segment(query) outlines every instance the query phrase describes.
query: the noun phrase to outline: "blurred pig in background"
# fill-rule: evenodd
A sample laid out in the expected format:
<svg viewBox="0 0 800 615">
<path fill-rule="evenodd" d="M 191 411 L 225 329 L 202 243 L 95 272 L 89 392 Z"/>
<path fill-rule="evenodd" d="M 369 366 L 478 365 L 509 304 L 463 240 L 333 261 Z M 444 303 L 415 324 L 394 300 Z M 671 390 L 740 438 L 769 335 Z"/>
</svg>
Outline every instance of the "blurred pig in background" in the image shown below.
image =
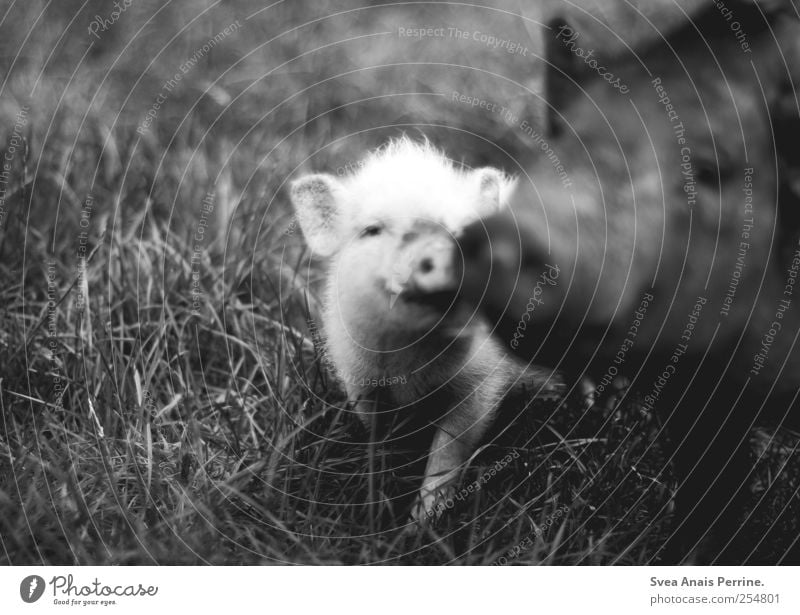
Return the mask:
<svg viewBox="0 0 800 615">
<path fill-rule="evenodd" d="M 511 200 L 511 210 L 472 225 L 461 238 L 456 253 L 464 255 L 462 299 L 480 306 L 506 345 L 524 358 L 568 372 L 575 378 L 588 374 L 605 381 L 625 372 L 646 413 L 657 408 L 666 423 L 679 480 L 675 527 L 664 548 L 668 560 L 682 561 L 703 544 L 708 561 L 740 562 L 757 544 L 742 527 L 751 511 L 739 503 L 754 463 L 749 459 L 749 432 L 758 420 L 799 418 L 800 354 L 796 345 L 800 324 L 796 280 L 800 263 L 800 114 L 795 90 L 800 74 L 800 21 L 791 3 L 728 2 L 723 9 L 713 3 L 667 38 L 645 46 L 628 57 L 611 58 L 602 48 L 590 51 L 579 28 L 557 19 L 549 24 L 547 92 L 550 114 L 546 139 L 566 170 L 561 174 L 544 155 L 530 165 Z M 563 283 L 544 287 L 530 324 L 521 336 L 517 325 L 540 275 L 552 264 L 561 267 Z"/>
</svg>

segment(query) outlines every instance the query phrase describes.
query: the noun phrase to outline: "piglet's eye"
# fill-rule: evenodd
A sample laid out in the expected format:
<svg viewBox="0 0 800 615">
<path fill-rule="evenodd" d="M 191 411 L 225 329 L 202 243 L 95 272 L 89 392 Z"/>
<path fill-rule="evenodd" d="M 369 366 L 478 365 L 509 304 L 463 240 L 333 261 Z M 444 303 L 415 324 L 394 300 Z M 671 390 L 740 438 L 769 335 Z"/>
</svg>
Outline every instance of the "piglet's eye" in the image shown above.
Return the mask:
<svg viewBox="0 0 800 615">
<path fill-rule="evenodd" d="M 378 235 L 382 232 L 383 228 L 382 226 L 377 224 L 373 224 L 366 227 L 360 232 L 360 237 L 373 237 Z"/>
</svg>

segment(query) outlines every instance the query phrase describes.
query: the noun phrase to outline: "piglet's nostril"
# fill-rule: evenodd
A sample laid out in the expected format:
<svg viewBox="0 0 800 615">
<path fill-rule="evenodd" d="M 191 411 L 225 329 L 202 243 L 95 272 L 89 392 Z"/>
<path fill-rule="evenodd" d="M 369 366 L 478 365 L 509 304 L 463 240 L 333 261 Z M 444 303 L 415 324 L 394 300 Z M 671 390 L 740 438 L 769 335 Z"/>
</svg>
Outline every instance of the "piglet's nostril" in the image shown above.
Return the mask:
<svg viewBox="0 0 800 615">
<path fill-rule="evenodd" d="M 426 257 L 421 260 L 419 266 L 421 273 L 426 274 L 432 272 L 434 269 L 434 263 L 432 258 Z"/>
</svg>

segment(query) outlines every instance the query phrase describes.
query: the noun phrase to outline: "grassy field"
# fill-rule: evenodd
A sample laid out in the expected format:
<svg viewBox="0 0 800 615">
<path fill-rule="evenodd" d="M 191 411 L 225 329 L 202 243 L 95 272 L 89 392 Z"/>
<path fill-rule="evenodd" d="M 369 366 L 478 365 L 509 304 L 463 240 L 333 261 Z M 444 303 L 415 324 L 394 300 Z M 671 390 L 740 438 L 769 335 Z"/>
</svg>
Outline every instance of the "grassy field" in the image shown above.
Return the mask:
<svg viewBox="0 0 800 615">
<path fill-rule="evenodd" d="M 406 520 L 425 460 L 411 442 L 373 443 L 346 406 L 341 387 L 325 369 L 308 322 L 317 320 L 322 269 L 309 258 L 288 206 L 284 184 L 302 168 L 335 171 L 390 135 L 425 132 L 469 165 L 490 162 L 511 168 L 512 156 L 524 156 L 527 136 L 500 118 L 450 101 L 453 90 L 498 101 L 535 123 L 541 115 L 536 58 L 504 55 L 470 41 L 407 41 L 386 35 L 400 23 L 441 23 L 493 29 L 536 49 L 536 30 L 515 16 L 463 7 L 389 7 L 355 11 L 356 2 L 280 2 L 265 10 L 256 1 L 167 4 L 136 0 L 112 22 L 108 3 L 68 1 L 52 6 L 40 1 L 3 3 L 0 43 L 4 80 L 0 94 L 0 133 L 8 168 L 3 177 L 0 257 L 0 564 L 231 564 L 248 563 L 581 564 L 649 562 L 668 527 L 673 479 L 657 438 L 659 423 L 631 402 L 613 410 L 586 410 L 580 400 L 538 402 L 516 409 L 466 471 L 462 484 L 481 483 L 428 531 L 413 532 Z M 511 453 L 512 459 L 491 481 L 480 482 L 483 472 Z"/>
</svg>

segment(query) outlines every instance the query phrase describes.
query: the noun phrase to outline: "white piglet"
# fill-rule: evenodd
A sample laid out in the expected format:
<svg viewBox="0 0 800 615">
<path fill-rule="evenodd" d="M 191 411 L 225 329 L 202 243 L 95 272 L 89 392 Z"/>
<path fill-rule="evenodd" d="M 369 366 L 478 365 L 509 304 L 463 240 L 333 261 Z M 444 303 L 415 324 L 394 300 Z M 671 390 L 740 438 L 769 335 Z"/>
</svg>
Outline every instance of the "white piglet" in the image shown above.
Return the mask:
<svg viewBox="0 0 800 615">
<path fill-rule="evenodd" d="M 513 183 L 500 171 L 489 168 L 462 170 L 429 144 L 402 138 L 369 155 L 354 173 L 341 178 L 325 174 L 306 175 L 291 185 L 291 199 L 311 253 L 330 260 L 322 320 L 327 349 L 357 413 L 367 425 L 379 399 L 404 412 L 423 412 L 436 427 L 420 494 L 412 515 L 421 524 L 435 515 L 441 501 L 453 494 L 460 470 L 474 453 L 494 420 L 499 404 L 512 389 L 525 385 L 530 392 L 549 386 L 546 373 L 527 368 L 504 352 L 501 342 L 491 337 L 489 327 L 452 303 L 459 283 L 456 277 L 454 239 L 464 226 L 502 208 Z"/>
</svg>

